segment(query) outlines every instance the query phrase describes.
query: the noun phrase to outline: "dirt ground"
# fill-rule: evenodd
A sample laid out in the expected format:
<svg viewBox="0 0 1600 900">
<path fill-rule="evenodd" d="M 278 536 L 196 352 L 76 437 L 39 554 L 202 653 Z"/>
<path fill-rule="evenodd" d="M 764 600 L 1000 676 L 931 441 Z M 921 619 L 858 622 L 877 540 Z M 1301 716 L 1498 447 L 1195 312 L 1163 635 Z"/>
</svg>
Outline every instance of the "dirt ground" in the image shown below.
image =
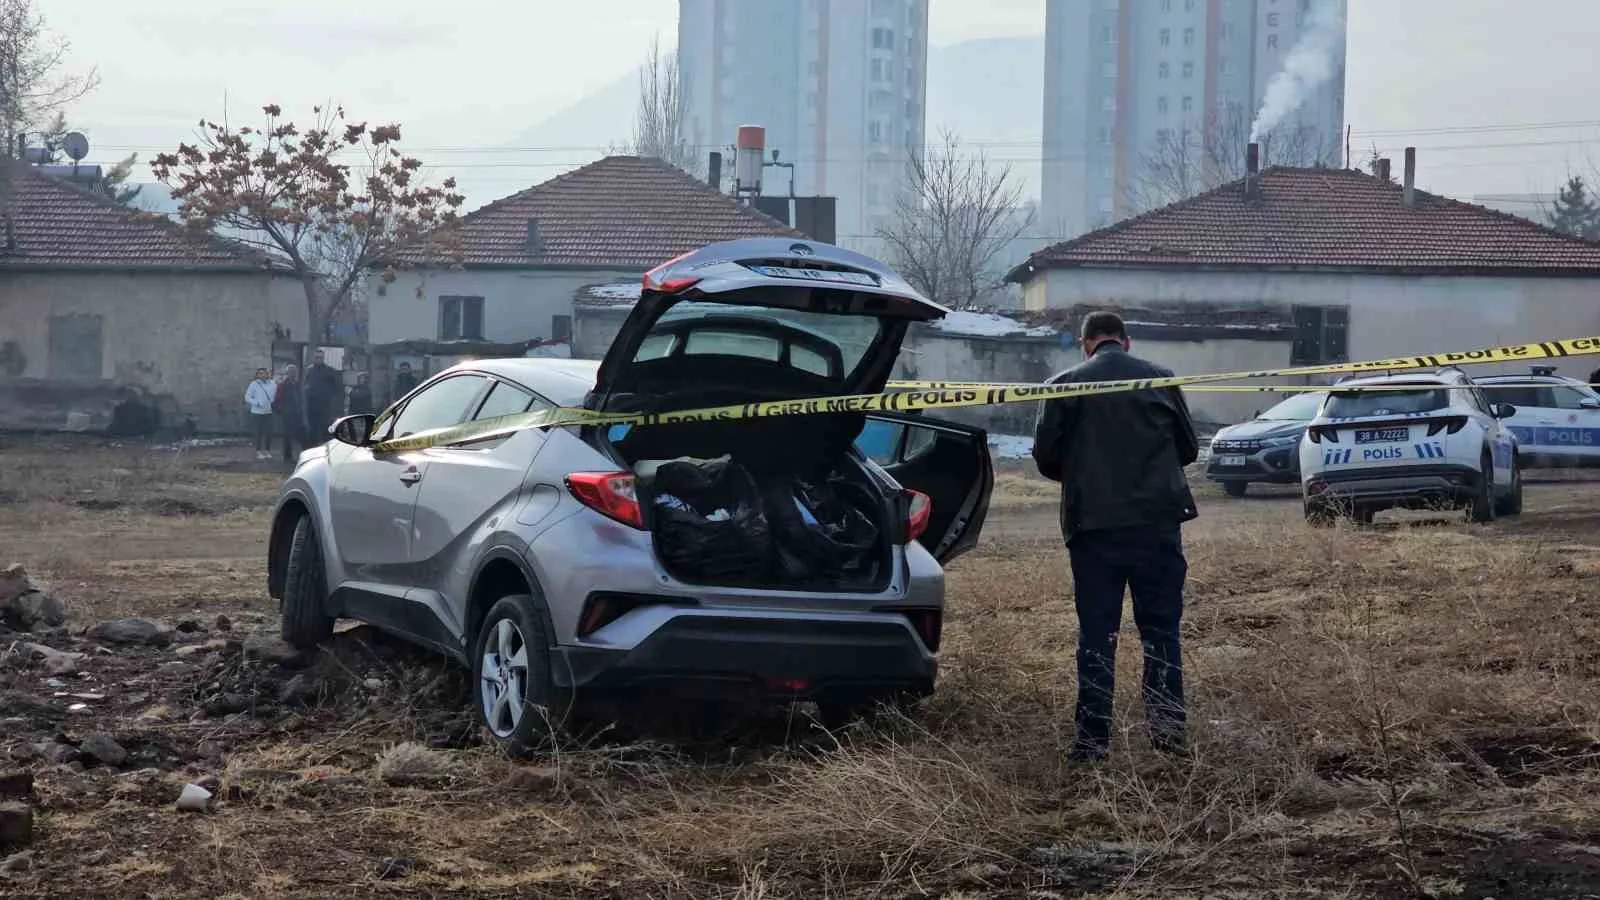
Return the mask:
<svg viewBox="0 0 1600 900">
<path fill-rule="evenodd" d="M 0 566 L 18 562 L 68 606 L 66 627 L 0 636 L 0 792 L 28 793 L 6 771 L 31 772 L 32 845 L 0 859 L 0 897 L 727 897 L 1046 898 L 1069 897 L 1600 897 L 1600 484 L 1550 477 L 1529 486 L 1525 515 L 1485 527 L 1413 518 L 1366 528 L 1308 529 L 1292 490 L 1257 491 L 1238 501 L 1200 484 L 1202 517 L 1185 529 L 1191 567 L 1184 635 L 1195 751 L 1184 759 L 1150 753 L 1139 728 L 1137 640 L 1123 641 L 1117 712 L 1126 726 L 1107 764 L 1069 768 L 1075 622 L 1051 487 L 1007 466 L 979 549 L 952 564 L 940 691 L 907 717 L 886 717 L 831 735 L 790 710 L 713 737 L 594 741 L 537 761 L 509 762 L 477 743 L 460 671 L 355 627 L 311 659 L 283 652 L 263 582 L 267 508 L 282 471 L 237 446 L 152 448 L 0 436 Z M 213 789 L 210 811 L 178 812 L 174 803 L 187 782 Z M 92 630 L 105 621 L 136 616 L 163 626 L 155 635 Z M 22 645 L 86 654 L 65 662 Z"/>
</svg>

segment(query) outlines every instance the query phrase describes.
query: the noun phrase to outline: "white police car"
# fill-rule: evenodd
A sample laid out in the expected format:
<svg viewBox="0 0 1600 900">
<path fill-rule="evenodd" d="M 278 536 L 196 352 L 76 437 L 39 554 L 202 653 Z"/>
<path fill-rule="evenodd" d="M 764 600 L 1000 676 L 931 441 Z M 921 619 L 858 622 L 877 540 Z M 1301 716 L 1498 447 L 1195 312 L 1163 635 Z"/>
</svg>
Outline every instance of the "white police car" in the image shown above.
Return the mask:
<svg viewBox="0 0 1600 900">
<path fill-rule="evenodd" d="M 1341 514 L 1366 524 L 1377 511 L 1394 508 L 1415 509 L 1466 508 L 1473 522 L 1483 522 L 1522 511 L 1522 484 L 1515 437 L 1501 422 L 1517 414 L 1514 406 L 1489 398 L 1459 369 L 1446 368 L 1428 372 L 1356 377 L 1335 384 L 1308 427 L 1300 448 L 1301 485 L 1307 521 L 1325 525 Z"/>
<path fill-rule="evenodd" d="M 1504 423 L 1516 438 L 1524 465 L 1545 467 L 1600 465 L 1600 394 L 1582 380 L 1555 375 L 1554 366 L 1531 366 L 1531 375 L 1499 375 L 1474 379 L 1480 385 L 1491 386 L 1484 391 L 1490 400 L 1512 404 L 1518 411 Z"/>
</svg>

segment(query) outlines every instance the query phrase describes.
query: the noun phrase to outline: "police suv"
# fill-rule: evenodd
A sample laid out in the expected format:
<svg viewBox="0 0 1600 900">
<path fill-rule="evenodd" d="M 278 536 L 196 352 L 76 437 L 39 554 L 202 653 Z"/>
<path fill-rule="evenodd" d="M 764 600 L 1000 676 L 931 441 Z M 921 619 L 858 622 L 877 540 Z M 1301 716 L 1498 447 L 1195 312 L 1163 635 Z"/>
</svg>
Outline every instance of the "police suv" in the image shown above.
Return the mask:
<svg viewBox="0 0 1600 900">
<path fill-rule="evenodd" d="M 1484 376 L 1474 380 L 1484 387 L 1489 400 L 1512 404 L 1517 412 L 1504 423 L 1516 438 L 1524 465 L 1531 467 L 1582 466 L 1600 465 L 1600 394 L 1582 380 L 1555 375 L 1554 366 L 1531 366 L 1531 375 Z"/>
<path fill-rule="evenodd" d="M 1325 525 L 1341 514 L 1367 524 L 1376 512 L 1392 508 L 1415 509 L 1466 508 L 1473 522 L 1485 522 L 1522 511 L 1522 485 L 1515 437 L 1502 422 L 1518 414 L 1514 406 L 1490 397 L 1459 369 L 1451 367 L 1427 372 L 1353 377 L 1334 384 L 1299 447 L 1302 493 L 1307 521 Z"/>
</svg>

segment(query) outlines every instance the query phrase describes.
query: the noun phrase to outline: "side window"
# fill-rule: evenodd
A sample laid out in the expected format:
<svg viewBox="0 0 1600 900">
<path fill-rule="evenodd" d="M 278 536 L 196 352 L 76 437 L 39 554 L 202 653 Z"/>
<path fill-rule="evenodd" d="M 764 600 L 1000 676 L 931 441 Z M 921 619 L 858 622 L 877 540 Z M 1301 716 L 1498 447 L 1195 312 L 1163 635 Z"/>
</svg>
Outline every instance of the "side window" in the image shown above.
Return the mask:
<svg viewBox="0 0 1600 900">
<path fill-rule="evenodd" d="M 400 437 L 460 423 L 466 414 L 469 406 L 483 387 L 485 379 L 477 375 L 461 375 L 438 382 L 410 399 L 397 416 L 390 436 Z"/>
<path fill-rule="evenodd" d="M 471 420 L 479 421 L 517 414 L 527 411 L 535 399 L 533 394 L 506 382 L 497 381 Z"/>
<path fill-rule="evenodd" d="M 642 342 L 634 358 L 635 362 L 657 359 L 669 356 L 673 351 L 677 338 L 675 334 L 657 334 L 647 336 Z"/>
<path fill-rule="evenodd" d="M 1500 402 L 1508 403 L 1519 409 L 1526 408 L 1537 408 L 1547 405 L 1541 395 L 1541 389 L 1529 386 L 1517 386 L 1519 387 L 1503 388 L 1497 387 L 1493 388 L 1490 394 L 1490 399 Z"/>
<path fill-rule="evenodd" d="M 934 447 L 938 440 L 938 432 L 931 428 L 909 429 L 901 461 L 909 461 L 919 456 Z"/>
<path fill-rule="evenodd" d="M 1583 408 L 1581 401 L 1587 398 L 1585 394 L 1571 387 L 1556 386 L 1549 389 L 1553 395 L 1553 407 L 1565 410 L 1578 410 Z"/>
<path fill-rule="evenodd" d="M 886 420 L 868 419 L 855 443 L 858 449 L 871 460 L 881 466 L 891 466 L 896 460 L 902 437 L 908 427 L 901 423 Z"/>
</svg>

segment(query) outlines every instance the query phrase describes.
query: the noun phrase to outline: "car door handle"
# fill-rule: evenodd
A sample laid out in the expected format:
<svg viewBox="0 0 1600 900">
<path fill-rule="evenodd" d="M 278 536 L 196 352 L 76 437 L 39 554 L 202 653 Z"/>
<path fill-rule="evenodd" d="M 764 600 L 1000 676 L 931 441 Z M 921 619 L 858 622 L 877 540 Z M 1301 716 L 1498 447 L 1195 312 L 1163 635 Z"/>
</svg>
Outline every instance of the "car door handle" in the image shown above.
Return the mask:
<svg viewBox="0 0 1600 900">
<path fill-rule="evenodd" d="M 422 477 L 421 472 L 415 467 L 410 467 L 401 473 L 399 477 L 402 482 L 409 485 L 414 484 L 420 481 Z"/>
</svg>

